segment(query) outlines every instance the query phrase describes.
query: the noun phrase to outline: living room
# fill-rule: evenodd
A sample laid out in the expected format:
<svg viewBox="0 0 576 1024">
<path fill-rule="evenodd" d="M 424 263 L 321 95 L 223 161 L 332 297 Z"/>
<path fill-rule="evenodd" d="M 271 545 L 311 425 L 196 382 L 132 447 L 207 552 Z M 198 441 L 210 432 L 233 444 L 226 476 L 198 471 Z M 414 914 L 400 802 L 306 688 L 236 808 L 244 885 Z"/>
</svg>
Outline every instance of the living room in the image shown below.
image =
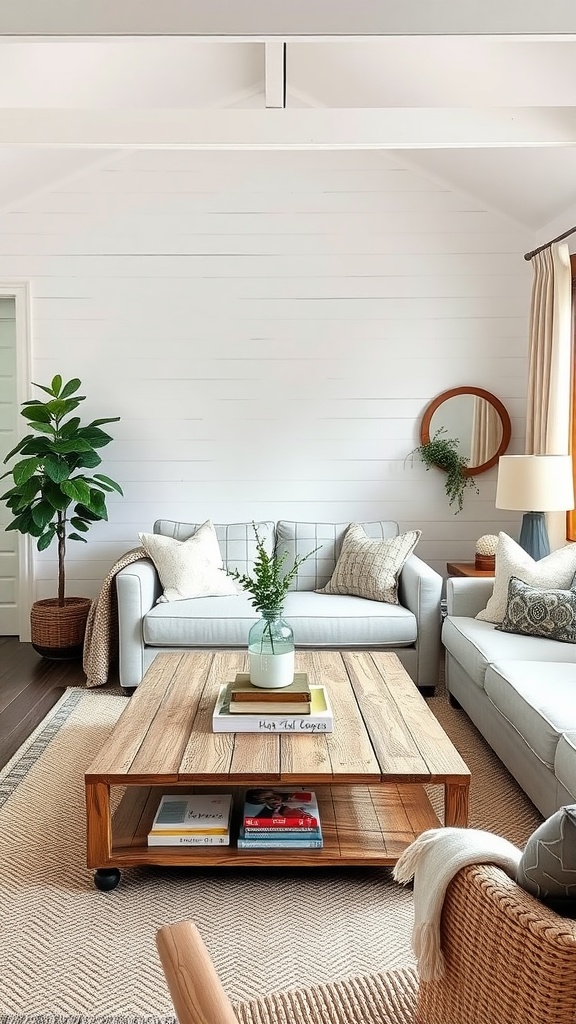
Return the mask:
<svg viewBox="0 0 576 1024">
<path fill-rule="evenodd" d="M 22 434 L 18 409 L 56 376 L 81 379 L 86 418 L 117 417 L 101 467 L 124 491 L 108 495 L 108 520 L 93 524 L 86 544 L 67 545 L 67 591 L 95 599 L 109 568 L 161 519 L 222 523 L 272 520 L 337 523 L 395 520 L 403 531 L 422 531 L 415 554 L 445 578 L 447 562 L 473 561 L 478 537 L 503 531 L 517 539 L 522 512 L 496 508 L 497 466 L 478 476 L 458 515 L 446 499 L 444 475 L 412 457 L 425 407 L 444 390 L 467 385 L 483 388 L 504 403 L 513 427 L 507 455 L 524 453 L 532 267 L 522 256 L 574 223 L 573 15 L 552 3 L 547 11 L 461 13 L 452 5 L 365 5 L 353 12 L 290 10 L 254 2 L 234 11 L 192 4 L 187 10 L 131 12 L 128 21 L 106 4 L 81 16 L 53 3 L 49 16 L 30 3 L 0 14 L 0 302 L 11 303 L 3 340 L 2 459 Z M 43 551 L 3 530 L 1 633 L 28 643 L 30 603 L 55 596 L 57 545 Z M 89 999 L 75 1005 L 80 1013 L 114 1015 Z M 528 800 L 519 813 L 529 835 L 535 820 Z M 102 736 L 116 715 L 114 700 L 103 711 Z M 117 1013 L 143 1002 L 131 995 Z M 214 901 L 225 895 L 213 879 Z M 318 896 L 311 880 L 306 898 Z"/>
</svg>

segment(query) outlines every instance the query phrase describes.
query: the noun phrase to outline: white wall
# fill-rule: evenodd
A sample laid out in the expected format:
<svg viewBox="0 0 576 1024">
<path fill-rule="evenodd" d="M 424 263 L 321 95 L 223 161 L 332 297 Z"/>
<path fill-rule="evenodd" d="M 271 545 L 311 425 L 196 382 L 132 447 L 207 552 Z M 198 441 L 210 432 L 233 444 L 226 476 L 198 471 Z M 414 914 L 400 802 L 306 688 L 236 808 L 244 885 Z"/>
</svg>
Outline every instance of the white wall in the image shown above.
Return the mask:
<svg viewBox="0 0 576 1024">
<path fill-rule="evenodd" d="M 32 280 L 32 379 L 44 383 L 55 373 L 82 378 L 88 417 L 121 414 L 101 469 L 123 483 L 125 498 L 110 497 L 110 522 L 94 526 L 87 545 L 70 543 L 67 592 L 94 596 L 107 569 L 158 517 L 221 522 L 259 518 L 341 521 L 393 518 L 405 529 L 422 528 L 418 553 L 442 572 L 447 559 L 472 559 L 476 537 L 506 527 L 514 536 L 520 516 L 494 510 L 495 469 L 478 478 L 480 496 L 467 492 L 464 512 L 455 517 L 444 496 L 443 475 L 404 460 L 418 441 L 418 423 L 428 402 L 446 388 L 471 383 L 492 391 L 508 406 L 514 430 L 510 452 L 523 452 L 527 332 L 531 272 L 521 255 L 534 239 L 504 219 L 379 153 L 141 152 L 54 189 L 0 219 L 0 278 Z M 55 551 L 36 557 L 37 598 L 55 593 Z"/>
</svg>

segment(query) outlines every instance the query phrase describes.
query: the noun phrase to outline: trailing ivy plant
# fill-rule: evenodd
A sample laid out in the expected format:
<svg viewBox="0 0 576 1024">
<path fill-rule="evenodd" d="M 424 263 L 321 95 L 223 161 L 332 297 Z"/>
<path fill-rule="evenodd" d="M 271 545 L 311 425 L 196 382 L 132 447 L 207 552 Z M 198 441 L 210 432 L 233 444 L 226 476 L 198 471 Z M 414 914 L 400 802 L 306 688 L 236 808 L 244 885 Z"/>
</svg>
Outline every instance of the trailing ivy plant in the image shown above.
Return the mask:
<svg viewBox="0 0 576 1024">
<path fill-rule="evenodd" d="M 467 487 L 474 489 L 478 495 L 479 490 L 473 477 L 466 474 L 467 465 L 469 460 L 461 455 L 458 450 L 460 442 L 458 438 L 442 437 L 446 432 L 446 428 L 440 427 L 427 444 L 421 444 L 410 452 L 407 458 L 418 455 L 424 464 L 427 471 L 432 467 L 439 468 L 446 472 L 445 490 L 449 500 L 449 505 L 457 504 L 456 515 L 463 510 L 464 492 Z"/>
<path fill-rule="evenodd" d="M 87 475 L 86 470 L 96 468 L 102 461 L 97 451 L 114 439 L 100 428 L 104 424 L 118 421 L 120 417 L 99 418 L 83 426 L 79 416 L 70 416 L 86 397 L 76 394 L 82 383 L 77 377 L 63 384 L 61 375 L 55 375 L 50 386 L 34 384 L 50 397 L 45 401 L 34 399 L 23 403 L 21 414 L 35 433 L 26 434 L 4 459 L 5 464 L 16 455 L 24 456 L 0 478 L 12 476 L 13 486 L 1 496 L 15 517 L 5 528 L 36 537 L 38 551 L 43 551 L 56 537 L 58 544 L 58 606 L 63 607 L 65 603 L 65 557 L 67 540 L 87 542 L 84 535 L 95 521 L 107 520 L 106 492 L 124 493 L 119 484 L 104 474 Z"/>
</svg>

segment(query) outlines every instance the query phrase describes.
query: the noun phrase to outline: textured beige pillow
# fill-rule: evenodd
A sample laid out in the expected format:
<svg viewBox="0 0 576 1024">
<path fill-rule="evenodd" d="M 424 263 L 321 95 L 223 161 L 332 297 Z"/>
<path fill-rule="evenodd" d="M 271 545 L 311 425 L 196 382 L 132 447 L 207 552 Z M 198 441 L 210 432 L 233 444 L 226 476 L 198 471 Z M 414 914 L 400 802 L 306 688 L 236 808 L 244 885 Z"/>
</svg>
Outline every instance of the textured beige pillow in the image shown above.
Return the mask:
<svg viewBox="0 0 576 1024">
<path fill-rule="evenodd" d="M 415 547 L 421 535 L 421 531 L 411 531 L 389 539 L 375 540 L 368 538 L 362 527 L 357 524 L 351 524 L 346 532 L 339 557 L 330 581 L 317 593 L 348 595 L 394 604 L 398 604 L 397 588 L 399 575 L 404 563 Z"/>
<path fill-rule="evenodd" d="M 496 553 L 494 590 L 485 609 L 476 615 L 477 619 L 499 624 L 503 622 L 508 602 L 508 585 L 512 575 L 533 587 L 544 590 L 551 588 L 569 590 L 576 571 L 576 544 L 570 544 L 556 550 L 543 559 L 535 560 L 507 534 L 500 532 Z"/>
<path fill-rule="evenodd" d="M 224 572 L 221 554 L 215 530 L 211 521 L 207 521 L 187 540 L 182 542 L 162 535 L 141 533 L 139 535 L 142 544 L 157 569 L 164 591 L 157 603 L 175 601 L 189 598 L 213 596 L 229 596 L 237 593 L 234 583 Z"/>
</svg>

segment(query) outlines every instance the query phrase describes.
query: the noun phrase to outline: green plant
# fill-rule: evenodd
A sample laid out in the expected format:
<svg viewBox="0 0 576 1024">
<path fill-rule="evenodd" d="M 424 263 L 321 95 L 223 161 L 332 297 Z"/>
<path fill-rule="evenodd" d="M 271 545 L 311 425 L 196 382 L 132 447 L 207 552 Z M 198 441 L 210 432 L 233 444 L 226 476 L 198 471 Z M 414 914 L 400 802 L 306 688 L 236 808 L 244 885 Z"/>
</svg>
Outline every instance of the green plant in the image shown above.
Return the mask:
<svg viewBox="0 0 576 1024">
<path fill-rule="evenodd" d="M 279 556 L 269 555 L 264 546 L 255 523 L 252 524 L 256 539 L 257 556 L 254 563 L 253 575 L 241 574 L 237 569 L 225 570 L 244 589 L 252 595 L 251 603 L 259 612 L 279 610 L 282 606 L 285 597 L 300 565 L 320 548 L 317 547 L 305 555 L 296 557 L 290 569 L 284 572 L 284 566 L 287 556 L 287 551 Z"/>
<path fill-rule="evenodd" d="M 424 464 L 427 471 L 432 467 L 436 467 L 446 472 L 445 490 L 449 500 L 449 505 L 457 503 L 456 515 L 463 510 L 464 492 L 467 487 L 473 488 L 478 495 L 479 490 L 473 477 L 466 474 L 468 459 L 462 456 L 458 449 L 460 442 L 458 438 L 449 438 L 440 436 L 446 433 L 446 428 L 440 427 L 433 436 L 430 441 L 415 448 L 406 458 L 418 455 Z"/>
<path fill-rule="evenodd" d="M 83 536 L 94 522 L 107 519 L 106 492 L 114 491 L 123 494 L 119 484 L 104 474 L 87 475 L 85 470 L 96 468 L 102 461 L 96 450 L 106 445 L 114 439 L 100 428 L 102 424 L 119 421 L 120 416 L 96 419 L 83 426 L 79 416 L 68 417 L 86 397 L 76 394 L 82 383 L 76 377 L 64 384 L 60 375 L 55 375 L 50 386 L 34 384 L 50 397 L 46 402 L 35 399 L 23 403 L 21 414 L 35 433 L 27 434 L 4 459 L 5 464 L 17 454 L 24 456 L 0 478 L 12 476 L 14 485 L 1 496 L 15 517 L 6 528 L 36 537 L 38 551 L 46 549 L 55 537 L 58 542 L 58 606 L 65 605 L 65 559 L 67 539 L 86 542 Z"/>
</svg>

